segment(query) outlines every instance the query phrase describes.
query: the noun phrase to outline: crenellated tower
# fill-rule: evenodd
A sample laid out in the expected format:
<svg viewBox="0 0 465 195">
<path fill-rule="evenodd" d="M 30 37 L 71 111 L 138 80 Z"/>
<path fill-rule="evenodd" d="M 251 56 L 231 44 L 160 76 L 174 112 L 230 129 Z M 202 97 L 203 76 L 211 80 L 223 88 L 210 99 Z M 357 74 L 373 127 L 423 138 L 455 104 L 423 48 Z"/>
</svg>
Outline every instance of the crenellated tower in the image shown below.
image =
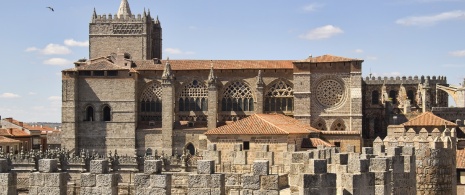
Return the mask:
<svg viewBox="0 0 465 195">
<path fill-rule="evenodd" d="M 97 15 L 96 11 L 94 10 L 91 21 L 89 25 L 89 56 L 91 59 L 111 55 L 116 53 L 118 49 L 122 52 L 129 53 L 134 60 L 146 60 L 155 58 L 162 59 L 162 27 L 157 16 L 155 20 L 151 15 L 149 10 L 147 13 L 144 9 L 143 14 L 133 15 L 127 0 L 122 0 L 119 8 L 117 14 L 113 15 Z"/>
</svg>

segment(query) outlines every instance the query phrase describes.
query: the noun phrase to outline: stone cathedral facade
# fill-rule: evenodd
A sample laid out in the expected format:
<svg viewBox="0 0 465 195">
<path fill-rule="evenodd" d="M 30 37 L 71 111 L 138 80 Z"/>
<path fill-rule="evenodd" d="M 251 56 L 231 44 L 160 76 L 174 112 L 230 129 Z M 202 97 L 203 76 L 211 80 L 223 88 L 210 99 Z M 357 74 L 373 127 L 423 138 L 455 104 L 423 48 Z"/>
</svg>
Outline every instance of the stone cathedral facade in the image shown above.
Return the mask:
<svg viewBox="0 0 465 195">
<path fill-rule="evenodd" d="M 103 153 L 117 149 L 119 154 L 140 155 L 156 151 L 170 155 L 181 152 L 185 148 L 206 149 L 207 141 L 204 133 L 208 130 L 246 117 L 256 113 L 277 113 L 287 115 L 322 131 L 322 135 L 330 142 L 337 146 L 351 145 L 362 146 L 364 139 L 369 140 L 382 133 L 395 115 L 408 109 L 422 111 L 434 106 L 447 106 L 447 93 L 435 89 L 435 83 L 447 83 L 445 77 L 397 79 L 366 78 L 362 80 L 362 60 L 328 55 L 294 60 L 162 60 L 162 28 L 158 17 L 154 19 L 149 12 L 133 15 L 126 0 L 122 0 L 117 15 L 97 15 L 95 9 L 89 26 L 90 60 L 83 59 L 75 62 L 75 67 L 62 71 L 62 146 L 76 151 L 87 150 Z M 272 134 L 255 138 L 262 140 L 273 140 Z"/>
</svg>

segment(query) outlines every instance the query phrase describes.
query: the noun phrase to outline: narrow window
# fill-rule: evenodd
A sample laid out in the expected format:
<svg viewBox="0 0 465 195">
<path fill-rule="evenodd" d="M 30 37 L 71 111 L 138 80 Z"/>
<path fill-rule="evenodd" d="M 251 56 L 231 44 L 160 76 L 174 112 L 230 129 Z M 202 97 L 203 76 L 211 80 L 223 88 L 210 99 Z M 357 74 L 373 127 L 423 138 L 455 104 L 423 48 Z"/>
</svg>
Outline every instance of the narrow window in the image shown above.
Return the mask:
<svg viewBox="0 0 465 195">
<path fill-rule="evenodd" d="M 107 76 L 118 76 L 118 71 L 107 71 Z"/>
<path fill-rule="evenodd" d="M 410 89 L 407 93 L 407 96 L 410 101 L 410 104 L 414 104 L 414 97 L 415 99 L 414 92 L 411 90 Z"/>
<path fill-rule="evenodd" d="M 103 109 L 103 121 L 111 121 L 111 108 L 109 106 L 105 106 Z"/>
<path fill-rule="evenodd" d="M 377 90 L 373 90 L 375 91 L 372 91 L 372 104 L 379 104 L 379 92 Z"/>
<path fill-rule="evenodd" d="M 88 106 L 86 109 L 86 116 L 85 121 L 93 121 L 94 119 L 94 110 L 92 106 Z"/>
<path fill-rule="evenodd" d="M 244 106 L 243 110 L 246 111 L 248 111 L 248 100 L 246 97 L 244 100 Z"/>
<path fill-rule="evenodd" d="M 293 98 L 288 98 L 287 103 L 287 111 L 293 111 Z"/>
<path fill-rule="evenodd" d="M 389 93 L 389 97 L 391 98 L 392 102 L 392 104 L 397 104 L 397 91 L 393 90 L 392 89 Z"/>
<path fill-rule="evenodd" d="M 190 111 L 189 108 L 189 99 L 187 96 L 184 101 L 184 111 Z"/>
<path fill-rule="evenodd" d="M 184 101 L 181 97 L 179 100 L 179 111 L 184 111 Z"/>
<path fill-rule="evenodd" d="M 226 98 L 223 98 L 222 101 L 222 111 L 227 111 L 227 102 Z"/>
<path fill-rule="evenodd" d="M 249 107 L 248 111 L 253 111 L 254 110 L 253 103 L 253 99 L 252 98 L 248 100 L 249 102 Z"/>
<path fill-rule="evenodd" d="M 93 71 L 93 76 L 104 76 L 104 71 Z"/>
<path fill-rule="evenodd" d="M 270 106 L 269 102 L 270 98 L 265 98 L 264 107 L 264 111 L 270 111 L 269 106 Z"/>
<path fill-rule="evenodd" d="M 335 147 L 340 147 L 341 146 L 341 142 L 334 142 Z"/>
<path fill-rule="evenodd" d="M 244 141 L 243 144 L 243 149 L 245 150 L 249 150 L 250 148 L 250 142 L 248 141 Z"/>
<path fill-rule="evenodd" d="M 206 98 L 202 98 L 201 103 L 202 101 L 201 105 L 202 103 L 202 111 L 208 111 L 208 104 L 206 100 Z"/>
</svg>

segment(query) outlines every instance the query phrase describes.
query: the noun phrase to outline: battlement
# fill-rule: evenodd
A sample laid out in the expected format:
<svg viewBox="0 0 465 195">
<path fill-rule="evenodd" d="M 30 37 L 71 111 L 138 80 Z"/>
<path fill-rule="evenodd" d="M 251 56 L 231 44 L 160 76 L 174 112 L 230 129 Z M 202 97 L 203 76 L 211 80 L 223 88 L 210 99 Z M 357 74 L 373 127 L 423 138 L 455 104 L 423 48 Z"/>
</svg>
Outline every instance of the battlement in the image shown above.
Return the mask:
<svg viewBox="0 0 465 195">
<path fill-rule="evenodd" d="M 138 22 L 154 21 L 154 19 L 149 15 L 142 15 L 140 14 L 128 16 L 120 16 L 119 18 L 117 14 L 109 14 L 107 15 L 94 15 L 92 18 L 91 23 L 126 23 L 135 22 L 140 23 Z"/>
<path fill-rule="evenodd" d="M 447 78 L 444 76 L 437 76 L 439 77 L 434 76 L 430 77 L 431 76 L 426 76 L 426 77 L 422 75 L 421 77 L 415 76 L 414 77 L 410 76 L 405 76 L 399 77 L 401 76 L 393 77 L 380 77 L 382 76 L 376 77 L 366 77 L 362 80 L 367 84 L 369 85 L 386 84 L 418 84 L 426 82 L 424 81 L 428 79 L 430 84 L 437 84 L 435 83 L 443 84 L 447 84 Z"/>
</svg>

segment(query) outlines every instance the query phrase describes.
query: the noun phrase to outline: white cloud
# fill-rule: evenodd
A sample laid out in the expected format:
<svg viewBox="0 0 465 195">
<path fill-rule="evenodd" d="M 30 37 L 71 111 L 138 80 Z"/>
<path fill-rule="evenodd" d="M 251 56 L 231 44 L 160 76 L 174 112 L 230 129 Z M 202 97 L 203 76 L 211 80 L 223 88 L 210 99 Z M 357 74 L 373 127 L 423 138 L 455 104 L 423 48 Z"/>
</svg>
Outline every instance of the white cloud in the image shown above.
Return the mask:
<svg viewBox="0 0 465 195">
<path fill-rule="evenodd" d="M 321 4 L 316 3 L 312 3 L 312 4 L 307 5 L 302 8 L 303 10 L 307 12 L 311 12 L 315 11 L 320 8 L 324 6 Z"/>
<path fill-rule="evenodd" d="M 61 55 L 70 54 L 71 52 L 71 51 L 68 47 L 57 44 L 51 44 L 53 43 L 49 44 L 45 47 L 45 48 L 41 50 L 41 53 L 47 55 Z"/>
<path fill-rule="evenodd" d="M 43 60 L 43 64 L 49 65 L 62 66 L 71 65 L 72 63 L 72 62 L 66 59 L 62 58 L 52 58 L 48 59 L 44 61 Z"/>
<path fill-rule="evenodd" d="M 343 33 L 343 30 L 339 28 L 332 25 L 328 25 L 320 27 L 319 27 L 309 31 L 308 33 L 298 36 L 303 39 L 311 40 L 326 39 L 336 35 L 339 34 Z"/>
<path fill-rule="evenodd" d="M 7 93 L 0 94 L 0 98 L 10 98 L 8 99 L 17 98 L 21 97 L 17 94 L 11 93 L 5 92 Z"/>
<path fill-rule="evenodd" d="M 28 47 L 28 49 L 27 47 L 25 51 L 28 52 L 38 51 L 39 49 L 35 47 Z"/>
<path fill-rule="evenodd" d="M 47 98 L 48 100 L 53 101 L 61 101 L 61 96 L 51 96 Z"/>
<path fill-rule="evenodd" d="M 460 57 L 464 57 L 465 55 L 465 50 L 460 50 L 456 51 L 453 51 L 449 53 L 451 56 Z"/>
<path fill-rule="evenodd" d="M 66 39 L 64 42 L 64 43 L 66 46 L 75 47 L 85 47 L 89 46 L 89 41 L 84 41 L 82 42 L 76 41 L 73 39 Z"/>
<path fill-rule="evenodd" d="M 395 23 L 406 26 L 418 26 L 433 25 L 439 22 L 444 21 L 456 19 L 465 19 L 465 11 L 459 10 L 455 10 L 457 11 L 452 11 L 440 13 L 435 15 L 421 16 L 415 16 L 398 19 Z"/>
<path fill-rule="evenodd" d="M 28 95 L 36 95 L 38 93 L 33 92 L 29 92 Z"/>
<path fill-rule="evenodd" d="M 185 55 L 190 55 L 195 54 L 195 52 L 189 51 L 187 51 L 185 52 L 178 48 L 165 48 L 167 49 L 163 50 L 169 54 L 178 55 L 187 54 Z"/>
<path fill-rule="evenodd" d="M 355 49 L 354 52 L 357 53 L 362 53 L 365 52 L 361 49 Z"/>
</svg>

